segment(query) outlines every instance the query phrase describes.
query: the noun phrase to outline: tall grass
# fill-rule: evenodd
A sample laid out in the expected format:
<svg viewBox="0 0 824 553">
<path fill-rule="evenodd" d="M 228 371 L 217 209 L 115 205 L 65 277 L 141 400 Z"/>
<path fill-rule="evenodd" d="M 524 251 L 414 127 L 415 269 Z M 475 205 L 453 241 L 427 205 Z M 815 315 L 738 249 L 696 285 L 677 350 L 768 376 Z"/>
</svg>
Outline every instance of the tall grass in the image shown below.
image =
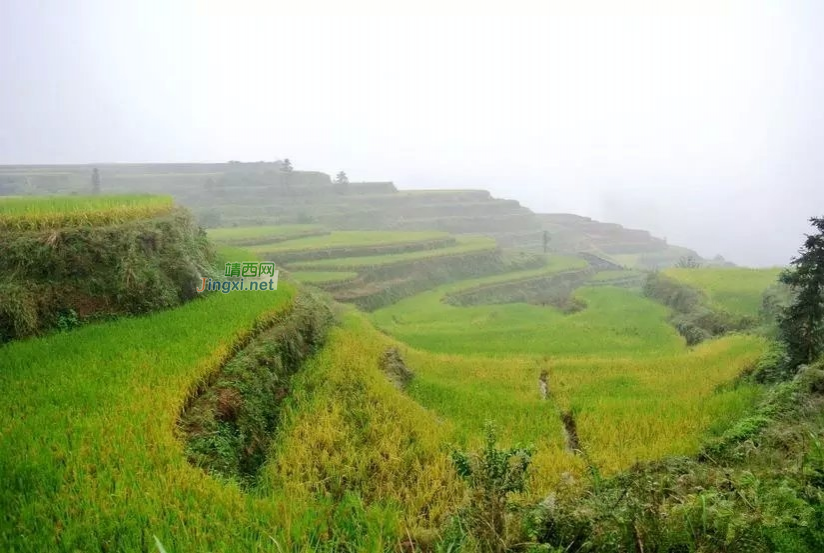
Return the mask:
<svg viewBox="0 0 824 553">
<path fill-rule="evenodd" d="M 20 231 L 48 229 L 69 226 L 93 226 L 117 224 L 132 220 L 153 217 L 167 213 L 174 207 L 171 196 L 131 195 L 110 195 L 108 196 L 52 196 L 30 197 L 10 197 L 0 198 L 0 229 Z"/>
</svg>

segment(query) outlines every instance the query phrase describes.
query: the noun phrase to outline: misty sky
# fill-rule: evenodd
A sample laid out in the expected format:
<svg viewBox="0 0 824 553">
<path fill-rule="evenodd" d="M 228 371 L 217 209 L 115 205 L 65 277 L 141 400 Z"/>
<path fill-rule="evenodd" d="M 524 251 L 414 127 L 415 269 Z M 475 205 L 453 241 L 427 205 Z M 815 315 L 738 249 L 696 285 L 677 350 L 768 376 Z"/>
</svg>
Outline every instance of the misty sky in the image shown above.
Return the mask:
<svg viewBox="0 0 824 553">
<path fill-rule="evenodd" d="M 524 2 L 414 2 L 400 12 L 386 2 L 346 3 L 298 2 L 68 1 L 0 0 L 0 163 L 270 160 L 289 156 L 298 169 L 346 171 L 352 180 L 393 180 L 402 188 L 484 188 L 541 212 L 572 212 L 647 230 L 709 257 L 719 253 L 740 264 L 785 264 L 796 251 L 809 216 L 824 214 L 824 1 L 616 1 L 541 2 L 542 12 Z"/>
</svg>

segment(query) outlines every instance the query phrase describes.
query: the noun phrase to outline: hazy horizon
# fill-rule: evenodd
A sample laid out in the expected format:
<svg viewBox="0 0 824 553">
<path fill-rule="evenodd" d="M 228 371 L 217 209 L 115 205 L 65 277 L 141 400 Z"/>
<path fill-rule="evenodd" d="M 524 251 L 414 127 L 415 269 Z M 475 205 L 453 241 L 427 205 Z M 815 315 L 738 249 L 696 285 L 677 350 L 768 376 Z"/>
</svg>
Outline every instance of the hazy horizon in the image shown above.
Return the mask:
<svg viewBox="0 0 824 553">
<path fill-rule="evenodd" d="M 399 188 L 483 188 L 498 197 L 515 199 L 536 212 L 569 212 L 648 231 L 710 257 L 719 254 L 736 263 L 756 266 L 786 264 L 800 244 L 809 217 L 824 212 L 822 141 L 824 52 L 818 31 L 824 22 L 824 6 L 816 2 L 624 2 L 619 9 L 609 2 L 552 3 L 539 15 L 499 16 L 486 4 L 481 16 L 338 16 L 330 6 L 324 16 L 284 15 L 285 4 L 256 2 L 80 2 L 73 4 L 11 0 L 0 7 L 0 164 L 269 161 L 289 156 L 297 169 L 347 172 L 352 180 L 393 180 Z"/>
</svg>

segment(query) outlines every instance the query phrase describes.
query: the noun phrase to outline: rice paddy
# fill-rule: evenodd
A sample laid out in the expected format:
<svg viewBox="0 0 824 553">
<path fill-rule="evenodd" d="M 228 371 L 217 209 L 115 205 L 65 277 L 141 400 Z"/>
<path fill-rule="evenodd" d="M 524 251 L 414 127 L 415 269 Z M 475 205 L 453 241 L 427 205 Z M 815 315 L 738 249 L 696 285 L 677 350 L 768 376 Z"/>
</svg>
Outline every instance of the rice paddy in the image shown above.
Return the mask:
<svg viewBox="0 0 824 553">
<path fill-rule="evenodd" d="M 307 236 L 328 233 L 321 225 L 299 224 L 297 225 L 263 226 L 214 228 L 207 231 L 210 238 L 218 242 L 236 244 L 264 240 L 270 240 L 274 242 Z"/>
<path fill-rule="evenodd" d="M 146 551 L 155 548 L 155 536 L 167 551 L 399 551 L 408 537 L 432 544 L 461 503 L 464 488 L 448 457 L 451 447 L 476 447 L 482 438 L 484 421 L 495 420 L 504 444 L 533 443 L 536 447 L 527 498 L 544 499 L 564 477 L 582 478 L 588 461 L 603 474 L 614 474 L 638 462 L 695 453 L 707 436 L 723 431 L 751 407 L 762 391 L 753 384 L 729 384 L 756 362 L 768 344 L 755 335 L 727 335 L 690 349 L 669 322 L 669 309 L 642 296 L 639 290 L 609 285 L 642 276 L 639 271 L 594 271 L 579 257 L 547 256 L 542 267 L 494 274 L 438 285 L 365 315 L 352 307 L 337 307 L 339 322 L 324 347 L 292 380 L 269 456 L 252 488 L 209 474 L 188 464 L 176 422 L 187 398 L 234 354 L 238 344 L 294 301 L 300 287 L 283 279 L 277 294 L 212 294 L 167 312 L 94 324 L 0 347 L 0 473 L 0 549 L 11 551 Z M 268 253 L 334 251 L 453 239 L 442 232 L 408 232 L 326 231 L 314 225 L 211 230 L 209 236 L 234 245 L 244 240 L 270 240 L 247 250 L 224 251 L 239 259 Z M 419 262 L 498 250 L 495 241 L 481 236 L 456 236 L 454 244 L 419 250 L 288 263 L 291 277 L 299 283 L 344 286 L 370 269 L 400 264 L 414 273 Z M 71 222 L 106 224 L 105 210 L 172 209 L 168 198 L 102 197 L 0 204 L 0 223 L 33 229 Z M 502 284 L 517 286 L 549 276 L 582 272 L 591 283 L 572 292 L 584 309 L 567 314 L 551 306 L 521 303 L 457 306 L 446 302 L 450 295 Z M 702 269 L 667 273 L 703 290 L 711 302 L 736 312 L 752 314 L 775 273 Z M 415 377 L 404 390 L 397 389 L 380 368 L 386 348 L 397 348 Z M 567 450 L 559 412 L 574 412 L 584 457 Z M 542 400 L 537 382 L 542 370 L 549 374 L 549 397 Z"/>
<path fill-rule="evenodd" d="M 739 315 L 757 316 L 761 307 L 762 294 L 767 287 L 776 282 L 781 269 L 777 268 L 765 269 L 737 268 L 713 268 L 679 269 L 673 268 L 665 270 L 665 274 L 700 290 L 706 294 L 711 304 Z"/>
<path fill-rule="evenodd" d="M 259 245 L 250 247 L 250 251 L 261 254 L 269 254 L 299 251 L 328 250 L 344 247 L 375 246 L 385 246 L 423 242 L 450 237 L 447 233 L 439 232 L 395 232 L 373 231 L 334 231 L 327 235 L 307 237 L 280 243 Z"/>
<path fill-rule="evenodd" d="M 153 217 L 167 213 L 174 207 L 171 196 L 129 195 L 96 196 L 68 196 L 8 197 L 0 198 L 0 229 L 21 231 L 49 229 L 70 226 L 97 226 L 117 224 L 133 220 Z"/>
<path fill-rule="evenodd" d="M 424 259 L 484 251 L 492 251 L 496 249 L 495 241 L 485 237 L 462 237 L 456 237 L 457 245 L 443 248 L 394 254 L 332 259 L 326 259 L 311 261 L 291 263 L 290 267 L 297 270 L 313 271 L 318 270 L 354 270 L 393 264 L 411 262 Z"/>
</svg>

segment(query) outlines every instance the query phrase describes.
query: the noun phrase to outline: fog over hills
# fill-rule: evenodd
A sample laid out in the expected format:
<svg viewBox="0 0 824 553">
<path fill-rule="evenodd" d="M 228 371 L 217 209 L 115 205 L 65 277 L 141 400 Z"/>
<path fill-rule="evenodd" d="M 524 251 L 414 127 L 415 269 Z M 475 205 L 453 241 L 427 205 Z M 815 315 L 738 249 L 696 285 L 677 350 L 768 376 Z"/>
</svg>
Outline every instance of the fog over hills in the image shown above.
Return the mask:
<svg viewBox="0 0 824 553">
<path fill-rule="evenodd" d="M 621 2 L 551 3 L 533 11 L 512 7 L 513 16 L 488 10 L 481 15 L 422 17 L 383 15 L 338 17 L 338 8 L 300 13 L 277 3 L 162 2 L 155 0 L 133 4 L 92 0 L 78 7 L 64 2 L 9 0 L 0 7 L 0 164 L 263 160 L 291 158 L 297 168 L 331 173 L 344 170 L 355 180 L 393 180 L 401 188 L 489 189 L 496 197 L 513 198 L 536 212 L 570 212 L 646 230 L 711 257 L 718 253 L 741 265 L 785 264 L 794 253 L 811 215 L 819 215 L 824 201 L 822 142 L 824 55 L 820 35 L 824 9 L 819 1 Z"/>
</svg>

